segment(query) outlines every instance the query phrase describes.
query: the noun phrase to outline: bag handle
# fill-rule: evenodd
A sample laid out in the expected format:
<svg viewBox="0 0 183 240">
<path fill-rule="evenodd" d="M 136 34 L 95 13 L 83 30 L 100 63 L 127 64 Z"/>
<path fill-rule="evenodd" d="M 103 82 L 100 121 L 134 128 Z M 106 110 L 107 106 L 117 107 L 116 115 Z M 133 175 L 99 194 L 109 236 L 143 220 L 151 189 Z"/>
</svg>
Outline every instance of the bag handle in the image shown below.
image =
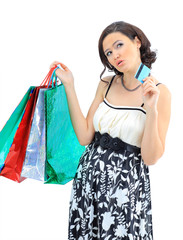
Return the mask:
<svg viewBox="0 0 183 240">
<path fill-rule="evenodd" d="M 42 80 L 41 86 L 48 86 L 48 83 L 54 70 L 54 68 L 51 68 L 50 70 L 43 81 Z"/>
<path fill-rule="evenodd" d="M 52 84 L 52 89 L 54 86 L 54 82 L 57 89 L 58 84 L 57 83 L 57 81 L 56 71 L 59 67 L 61 69 L 63 68 L 59 65 L 56 65 L 58 66 L 54 69 L 49 82 L 48 87 Z"/>
<path fill-rule="evenodd" d="M 59 63 L 58 65 L 50 69 L 50 70 L 41 84 L 41 86 L 46 86 L 48 89 L 49 87 L 52 83 L 52 89 L 54 86 L 54 82 L 56 87 L 57 87 L 57 78 L 56 73 L 55 73 L 58 68 L 62 69 L 61 65 Z"/>
</svg>

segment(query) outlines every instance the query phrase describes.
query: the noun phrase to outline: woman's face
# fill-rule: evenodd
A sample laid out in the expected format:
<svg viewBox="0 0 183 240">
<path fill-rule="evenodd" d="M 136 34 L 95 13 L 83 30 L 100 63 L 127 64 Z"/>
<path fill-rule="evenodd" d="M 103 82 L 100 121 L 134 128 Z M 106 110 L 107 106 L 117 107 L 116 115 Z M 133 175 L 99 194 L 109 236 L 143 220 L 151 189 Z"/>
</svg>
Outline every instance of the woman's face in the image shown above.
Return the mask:
<svg viewBox="0 0 183 240">
<path fill-rule="evenodd" d="M 136 36 L 134 40 L 129 39 L 126 35 L 125 35 L 120 32 L 115 32 L 106 36 L 103 41 L 103 49 L 104 53 L 108 60 L 110 64 L 114 67 L 120 72 L 126 73 L 127 72 L 136 72 L 141 62 L 140 53 L 140 48 L 141 44 L 138 38 Z"/>
</svg>

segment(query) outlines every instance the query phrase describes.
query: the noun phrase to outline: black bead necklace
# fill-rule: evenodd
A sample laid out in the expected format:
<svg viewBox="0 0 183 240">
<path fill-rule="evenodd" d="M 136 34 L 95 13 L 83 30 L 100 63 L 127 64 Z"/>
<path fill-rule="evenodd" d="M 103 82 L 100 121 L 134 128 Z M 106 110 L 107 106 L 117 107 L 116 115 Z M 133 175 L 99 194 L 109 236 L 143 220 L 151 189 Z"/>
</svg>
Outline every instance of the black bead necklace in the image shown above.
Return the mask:
<svg viewBox="0 0 183 240">
<path fill-rule="evenodd" d="M 134 91 L 138 89 L 141 85 L 141 84 L 137 86 L 137 87 L 133 89 L 129 89 L 124 85 L 123 76 L 122 74 L 121 78 L 121 82 L 123 87 L 128 91 Z"/>
</svg>

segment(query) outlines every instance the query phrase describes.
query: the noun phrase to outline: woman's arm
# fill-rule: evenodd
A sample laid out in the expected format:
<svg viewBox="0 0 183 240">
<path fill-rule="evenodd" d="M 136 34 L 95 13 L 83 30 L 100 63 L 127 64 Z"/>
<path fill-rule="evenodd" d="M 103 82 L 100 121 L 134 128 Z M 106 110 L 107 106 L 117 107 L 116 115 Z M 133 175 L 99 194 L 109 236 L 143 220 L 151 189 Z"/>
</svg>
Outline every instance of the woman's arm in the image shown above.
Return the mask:
<svg viewBox="0 0 183 240">
<path fill-rule="evenodd" d="M 157 104 L 148 108 L 148 111 L 146 111 L 146 120 L 144 132 L 142 141 L 141 146 L 141 154 L 145 164 L 148 165 L 152 165 L 156 163 L 158 159 L 162 156 L 165 150 L 165 141 L 169 123 L 170 119 L 171 109 L 171 95 L 167 87 L 163 84 L 158 86 L 159 90 L 159 96 Z M 146 85 L 147 89 L 147 93 L 148 92 L 148 88 Z"/>
<path fill-rule="evenodd" d="M 95 131 L 93 125 L 93 117 L 95 112 L 99 105 L 103 100 L 102 95 L 102 87 L 100 82 L 94 99 L 90 107 L 86 119 L 84 116 L 80 108 L 78 100 L 76 94 L 75 90 L 74 85 L 68 85 L 65 87 L 68 103 L 70 115 L 72 123 L 74 129 L 78 139 L 81 145 L 88 145 L 92 140 L 94 136 Z"/>
<path fill-rule="evenodd" d="M 93 125 L 93 117 L 96 110 L 101 102 L 103 101 L 104 91 L 106 89 L 106 85 L 104 82 L 100 81 L 97 89 L 95 97 L 90 107 L 86 119 L 84 116 L 81 110 L 76 93 L 74 85 L 74 79 L 71 71 L 63 64 L 61 64 L 61 65 L 64 70 L 58 69 L 56 70 L 56 74 L 61 80 L 64 85 L 68 102 L 68 105 L 71 119 L 73 127 L 75 131 L 77 138 L 81 145 L 88 145 L 92 140 L 94 136 L 95 131 Z M 61 63 L 57 62 L 55 62 L 50 66 L 52 67 Z"/>
</svg>

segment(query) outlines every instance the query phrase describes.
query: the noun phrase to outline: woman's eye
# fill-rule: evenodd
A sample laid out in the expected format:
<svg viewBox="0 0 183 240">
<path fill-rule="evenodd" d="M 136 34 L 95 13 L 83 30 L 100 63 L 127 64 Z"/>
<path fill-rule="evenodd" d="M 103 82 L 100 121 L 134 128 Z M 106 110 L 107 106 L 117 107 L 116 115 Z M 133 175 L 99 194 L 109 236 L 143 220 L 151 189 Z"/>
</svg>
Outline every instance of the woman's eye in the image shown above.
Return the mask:
<svg viewBox="0 0 183 240">
<path fill-rule="evenodd" d="M 118 43 L 117 46 L 118 49 L 120 47 L 124 44 L 122 43 Z"/>
<path fill-rule="evenodd" d="M 112 52 L 110 51 L 108 52 L 107 52 L 106 56 L 109 57 L 110 56 Z"/>
</svg>

